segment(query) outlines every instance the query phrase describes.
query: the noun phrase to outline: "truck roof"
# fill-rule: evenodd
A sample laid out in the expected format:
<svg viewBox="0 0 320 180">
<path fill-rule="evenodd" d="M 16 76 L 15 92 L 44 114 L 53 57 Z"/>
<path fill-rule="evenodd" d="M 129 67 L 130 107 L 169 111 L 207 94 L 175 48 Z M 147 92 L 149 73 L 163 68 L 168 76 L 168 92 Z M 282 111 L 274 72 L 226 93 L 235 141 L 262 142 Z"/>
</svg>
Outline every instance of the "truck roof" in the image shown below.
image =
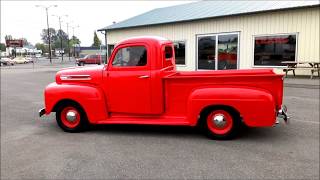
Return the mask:
<svg viewBox="0 0 320 180">
<path fill-rule="evenodd" d="M 136 36 L 138 37 L 133 37 L 126 39 L 123 40 L 119 42 L 116 46 L 120 44 L 132 43 L 136 43 L 140 42 L 160 45 L 167 43 L 171 43 L 171 41 L 162 37 L 156 36 Z"/>
</svg>

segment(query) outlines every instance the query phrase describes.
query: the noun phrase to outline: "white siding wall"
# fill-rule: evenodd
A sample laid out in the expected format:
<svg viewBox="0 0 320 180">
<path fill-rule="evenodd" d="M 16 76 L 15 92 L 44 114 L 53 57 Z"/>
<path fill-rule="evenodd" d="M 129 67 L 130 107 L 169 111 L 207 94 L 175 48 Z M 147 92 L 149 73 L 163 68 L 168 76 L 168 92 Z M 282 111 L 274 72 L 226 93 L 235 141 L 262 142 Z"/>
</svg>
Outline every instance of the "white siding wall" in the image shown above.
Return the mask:
<svg viewBox="0 0 320 180">
<path fill-rule="evenodd" d="M 108 44 L 115 44 L 121 40 L 129 37 L 149 35 L 161 36 L 174 41 L 177 40 L 186 40 L 186 66 L 178 66 L 178 69 L 183 70 L 195 70 L 196 56 L 196 35 L 201 34 L 232 32 L 240 32 L 240 55 L 239 64 L 240 69 L 249 68 L 253 68 L 253 37 L 256 35 L 283 34 L 290 33 L 298 33 L 297 42 L 298 42 L 297 61 L 320 61 L 319 52 L 319 35 L 320 7 L 312 7 L 314 8 L 309 8 L 270 12 L 256 14 L 218 18 L 182 23 L 167 24 L 133 28 L 118 30 L 108 31 L 107 36 Z"/>
</svg>

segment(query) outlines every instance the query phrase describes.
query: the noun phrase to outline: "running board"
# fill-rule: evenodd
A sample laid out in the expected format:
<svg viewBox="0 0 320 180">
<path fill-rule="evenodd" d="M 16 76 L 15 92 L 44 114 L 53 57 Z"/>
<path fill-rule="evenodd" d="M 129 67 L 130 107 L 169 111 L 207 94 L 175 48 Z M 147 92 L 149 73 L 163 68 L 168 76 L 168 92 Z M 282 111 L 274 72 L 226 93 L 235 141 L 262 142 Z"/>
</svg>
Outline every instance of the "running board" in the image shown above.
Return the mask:
<svg viewBox="0 0 320 180">
<path fill-rule="evenodd" d="M 134 124 L 153 125 L 178 125 L 189 126 L 191 125 L 190 122 L 186 121 L 186 118 L 176 117 L 164 117 L 158 118 L 152 117 L 154 118 L 146 117 L 129 117 L 119 116 L 117 117 L 111 117 L 108 119 L 96 122 L 98 123 L 96 124 Z"/>
</svg>

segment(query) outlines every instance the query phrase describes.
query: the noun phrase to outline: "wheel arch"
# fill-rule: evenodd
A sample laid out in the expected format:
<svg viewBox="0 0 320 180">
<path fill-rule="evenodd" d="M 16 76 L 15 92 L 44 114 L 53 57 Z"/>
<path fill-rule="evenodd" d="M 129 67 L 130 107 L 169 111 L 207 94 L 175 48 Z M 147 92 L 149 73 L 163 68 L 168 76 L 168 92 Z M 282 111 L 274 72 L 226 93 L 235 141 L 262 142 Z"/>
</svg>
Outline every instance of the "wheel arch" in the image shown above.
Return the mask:
<svg viewBox="0 0 320 180">
<path fill-rule="evenodd" d="M 227 86 L 217 87 L 212 87 L 199 88 L 193 91 L 190 95 L 188 99 L 187 111 L 188 113 L 187 118 L 191 126 L 197 125 L 199 119 L 201 114 L 202 113 L 209 108 L 216 107 L 224 107 L 238 113 L 245 124 L 252 127 L 265 127 L 272 126 L 275 122 L 276 117 L 275 116 L 275 102 L 273 97 L 271 93 L 266 90 L 252 87 L 237 87 Z"/>
<path fill-rule="evenodd" d="M 56 103 L 53 107 L 51 111 L 52 112 L 56 112 L 59 107 L 65 104 L 70 104 L 68 103 L 74 104 L 78 106 L 85 112 L 85 110 L 81 104 L 75 100 L 67 98 L 66 99 L 62 99 L 57 102 Z"/>
<path fill-rule="evenodd" d="M 102 120 L 106 120 L 108 113 L 106 103 L 106 98 L 104 94 L 102 89 L 96 86 L 84 84 L 63 84 L 51 83 L 46 87 L 45 92 L 45 111 L 47 116 L 52 112 L 56 112 L 56 108 L 60 106 L 61 104 L 69 102 L 74 103 L 78 105 L 83 109 L 87 116 L 90 123 L 95 124 Z"/>
</svg>

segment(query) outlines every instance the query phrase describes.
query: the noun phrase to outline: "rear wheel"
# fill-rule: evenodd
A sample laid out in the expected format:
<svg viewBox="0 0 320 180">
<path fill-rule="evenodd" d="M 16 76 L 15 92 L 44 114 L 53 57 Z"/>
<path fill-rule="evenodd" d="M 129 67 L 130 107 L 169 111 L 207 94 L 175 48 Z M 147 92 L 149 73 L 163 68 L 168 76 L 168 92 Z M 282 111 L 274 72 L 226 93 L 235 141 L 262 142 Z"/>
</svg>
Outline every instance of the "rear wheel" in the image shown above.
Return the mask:
<svg viewBox="0 0 320 180">
<path fill-rule="evenodd" d="M 204 116 L 205 117 L 203 125 L 205 126 L 206 135 L 210 138 L 214 139 L 223 140 L 231 139 L 235 138 L 239 130 L 241 124 L 240 123 L 240 119 L 238 113 L 237 113 L 230 109 L 226 108 L 220 108 L 218 109 L 213 109 L 206 112 Z"/>
<path fill-rule="evenodd" d="M 57 108 L 56 115 L 57 124 L 58 124 L 60 128 L 67 132 L 80 132 L 86 130 L 89 124 L 87 118 L 86 114 L 82 108 L 78 105 L 75 103 L 66 103 L 61 105 Z"/>
</svg>

